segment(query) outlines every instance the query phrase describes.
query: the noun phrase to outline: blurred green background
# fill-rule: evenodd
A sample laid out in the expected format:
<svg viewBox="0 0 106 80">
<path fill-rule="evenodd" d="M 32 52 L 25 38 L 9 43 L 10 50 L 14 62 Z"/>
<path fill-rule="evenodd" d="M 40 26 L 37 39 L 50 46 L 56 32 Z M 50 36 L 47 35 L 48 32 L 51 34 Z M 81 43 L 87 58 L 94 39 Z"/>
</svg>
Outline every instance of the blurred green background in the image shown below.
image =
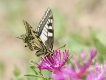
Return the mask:
<svg viewBox="0 0 106 80">
<path fill-rule="evenodd" d="M 56 49 L 66 44 L 66 47 L 62 49 L 62 50 L 66 49 L 70 51 L 70 55 L 73 55 L 74 58 L 77 58 L 80 54 L 82 50 L 89 51 L 92 47 L 96 47 L 98 49 L 99 61 L 103 62 L 105 60 L 106 48 L 105 46 L 106 44 L 106 0 L 69 0 L 65 1 L 59 0 L 0 0 L 0 36 L 1 34 L 0 41 L 0 80 L 19 80 L 16 78 L 16 74 L 20 73 L 18 74 L 22 74 L 18 76 L 21 77 L 25 80 L 31 80 L 22 75 L 24 75 L 29 71 L 30 61 L 33 60 L 37 61 L 38 59 L 35 55 L 35 51 L 31 51 L 27 48 L 24 47 L 24 45 L 23 41 L 16 38 L 25 33 L 25 28 L 23 23 L 23 19 L 30 23 L 34 29 L 35 28 L 39 25 L 39 23 L 48 7 L 52 10 L 54 18 L 54 35 L 55 33 L 54 40 L 54 49 Z M 20 72 L 14 72 L 15 69 Z M 21 80 L 23 79 L 18 79 Z M 37 79 L 32 79 L 35 80 Z"/>
</svg>

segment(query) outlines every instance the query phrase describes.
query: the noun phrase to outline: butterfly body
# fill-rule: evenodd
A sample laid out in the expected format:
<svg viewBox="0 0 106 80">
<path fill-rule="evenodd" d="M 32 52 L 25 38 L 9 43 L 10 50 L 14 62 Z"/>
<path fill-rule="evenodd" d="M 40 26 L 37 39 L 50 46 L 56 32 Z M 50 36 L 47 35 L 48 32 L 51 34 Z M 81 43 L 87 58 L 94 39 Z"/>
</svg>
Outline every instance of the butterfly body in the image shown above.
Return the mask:
<svg viewBox="0 0 106 80">
<path fill-rule="evenodd" d="M 36 53 L 37 56 L 43 55 L 47 55 L 52 54 L 53 45 L 54 39 L 54 35 L 53 20 L 53 16 L 51 11 L 52 10 L 48 8 L 44 16 L 39 24 L 39 25 L 36 29 L 35 31 L 28 22 L 24 21 L 23 21 L 25 26 L 26 32 L 25 34 L 21 35 L 21 37 L 18 37 L 24 41 L 24 43 L 28 44 L 25 46 L 30 48 L 29 49 L 32 51 L 37 50 Z"/>
</svg>

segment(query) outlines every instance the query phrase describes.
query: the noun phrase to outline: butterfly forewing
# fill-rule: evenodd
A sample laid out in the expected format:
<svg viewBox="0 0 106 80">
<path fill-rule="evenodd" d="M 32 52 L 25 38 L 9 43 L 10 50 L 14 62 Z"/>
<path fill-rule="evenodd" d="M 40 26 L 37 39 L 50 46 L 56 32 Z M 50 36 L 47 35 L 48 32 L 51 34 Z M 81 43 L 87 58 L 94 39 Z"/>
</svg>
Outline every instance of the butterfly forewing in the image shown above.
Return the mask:
<svg viewBox="0 0 106 80">
<path fill-rule="evenodd" d="M 40 36 L 44 27 L 47 23 L 47 22 L 50 17 L 50 15 L 52 15 L 51 9 L 48 8 L 43 17 L 39 24 L 39 25 L 36 30 L 36 31 L 38 34 Z"/>
<path fill-rule="evenodd" d="M 49 16 L 51 17 L 48 19 L 48 24 L 46 25 L 48 25 L 46 37 L 47 37 L 47 40 L 45 42 L 46 48 L 50 50 L 54 49 L 53 48 L 54 38 L 54 33 L 53 20 L 53 16 Z"/>
<path fill-rule="evenodd" d="M 40 23 L 36 31 L 38 30 L 38 35 L 40 35 L 40 39 L 41 38 L 43 42 L 46 47 L 47 50 L 52 50 L 54 41 L 54 30 L 53 19 L 53 15 L 51 9 L 48 8 L 47 11 L 46 11 L 44 16 L 40 22 Z"/>
</svg>

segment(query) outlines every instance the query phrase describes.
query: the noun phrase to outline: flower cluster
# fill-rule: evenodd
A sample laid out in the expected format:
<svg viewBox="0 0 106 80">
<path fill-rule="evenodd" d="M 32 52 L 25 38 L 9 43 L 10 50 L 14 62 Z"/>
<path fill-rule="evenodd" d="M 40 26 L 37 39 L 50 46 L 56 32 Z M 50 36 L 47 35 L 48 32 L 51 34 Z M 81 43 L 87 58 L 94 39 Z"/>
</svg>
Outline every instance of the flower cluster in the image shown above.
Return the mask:
<svg viewBox="0 0 106 80">
<path fill-rule="evenodd" d="M 42 58 L 41 63 L 39 63 L 37 64 L 39 69 L 42 70 L 47 70 L 52 71 L 51 78 L 54 80 L 83 80 L 84 76 L 86 79 L 87 80 L 106 80 L 106 75 L 105 77 L 106 69 L 105 67 L 106 65 L 102 65 L 104 67 L 99 66 L 101 65 L 97 65 L 95 67 L 95 72 L 93 73 L 90 69 L 92 62 L 92 61 L 95 57 L 97 54 L 97 52 L 93 47 L 90 52 L 90 56 L 87 60 L 87 55 L 85 51 L 84 50 L 81 54 L 81 59 L 85 61 L 85 60 L 87 61 L 82 64 L 81 64 L 79 60 L 75 59 L 75 61 L 74 65 L 70 66 L 66 65 L 66 61 L 67 63 L 72 57 L 73 56 L 69 56 L 69 51 L 67 51 L 65 50 L 62 54 L 59 50 L 53 51 L 54 55 L 53 56 L 49 56 Z"/>
</svg>

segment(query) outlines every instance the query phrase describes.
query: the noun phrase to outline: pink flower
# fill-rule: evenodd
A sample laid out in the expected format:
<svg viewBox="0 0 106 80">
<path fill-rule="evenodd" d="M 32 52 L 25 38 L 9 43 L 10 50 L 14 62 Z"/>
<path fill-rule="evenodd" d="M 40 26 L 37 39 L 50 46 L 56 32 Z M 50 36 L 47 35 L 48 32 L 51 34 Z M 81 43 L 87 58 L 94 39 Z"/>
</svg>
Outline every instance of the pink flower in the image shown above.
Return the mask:
<svg viewBox="0 0 106 80">
<path fill-rule="evenodd" d="M 63 69 L 63 67 L 65 64 L 71 57 L 69 59 L 69 51 L 67 51 L 65 50 L 62 54 L 60 51 L 56 50 L 55 52 L 54 50 L 54 55 L 53 56 L 49 56 L 42 58 L 42 60 L 41 64 L 38 64 L 38 68 L 40 69 L 44 69 L 52 71 L 54 73 L 50 76 L 55 80 L 68 80 L 65 78 L 68 78 L 68 74 L 67 70 L 68 72 L 68 67 L 64 67 Z"/>
<path fill-rule="evenodd" d="M 100 65 L 101 64 L 96 64 L 95 69 L 95 71 L 94 72 L 90 72 L 87 76 L 87 80 L 106 80 L 106 64 Z"/>
<path fill-rule="evenodd" d="M 77 80 L 82 78 L 84 76 L 92 62 L 92 59 L 96 56 L 97 52 L 94 48 L 93 48 L 90 53 L 90 57 L 87 62 L 82 65 L 79 64 L 81 63 L 77 60 L 75 60 L 76 64 L 72 67 L 70 69 L 70 78 Z M 85 51 L 84 54 L 85 56 Z M 83 58 L 84 58 L 84 57 L 83 56 Z"/>
<path fill-rule="evenodd" d="M 68 55 L 69 52 L 65 50 L 62 55 L 61 52 L 56 50 L 55 52 L 54 50 L 54 55 L 53 56 L 49 56 L 42 58 L 42 63 L 40 64 L 38 64 L 38 68 L 41 69 L 45 69 L 53 71 L 57 70 L 56 71 L 58 70 L 65 65 L 65 64 L 69 59 L 69 53 Z"/>
<path fill-rule="evenodd" d="M 57 80 L 82 80 L 82 77 L 84 77 L 88 70 L 92 62 L 92 61 L 96 55 L 97 53 L 97 51 L 93 48 L 90 53 L 90 58 L 86 61 L 88 62 L 85 62 L 82 66 L 80 63 L 77 59 L 75 60 L 76 64 L 74 65 L 72 66 L 74 67 L 64 66 L 65 64 L 71 57 L 69 59 L 69 52 L 65 50 L 62 54 L 61 52 L 56 50 L 55 52 L 54 50 L 54 54 L 53 56 L 49 56 L 42 58 L 42 62 L 38 64 L 38 68 L 40 69 L 44 69 L 52 71 L 52 76 L 51 74 L 52 79 Z M 82 59 L 83 61 L 85 57 L 86 60 L 86 56 L 87 57 L 85 52 L 84 51 L 82 55 Z"/>
<path fill-rule="evenodd" d="M 52 75 L 53 76 L 51 76 L 53 80 L 70 80 L 70 68 L 71 67 L 67 66 L 64 68 L 60 68 L 60 70 L 59 71 L 55 71 Z"/>
</svg>

